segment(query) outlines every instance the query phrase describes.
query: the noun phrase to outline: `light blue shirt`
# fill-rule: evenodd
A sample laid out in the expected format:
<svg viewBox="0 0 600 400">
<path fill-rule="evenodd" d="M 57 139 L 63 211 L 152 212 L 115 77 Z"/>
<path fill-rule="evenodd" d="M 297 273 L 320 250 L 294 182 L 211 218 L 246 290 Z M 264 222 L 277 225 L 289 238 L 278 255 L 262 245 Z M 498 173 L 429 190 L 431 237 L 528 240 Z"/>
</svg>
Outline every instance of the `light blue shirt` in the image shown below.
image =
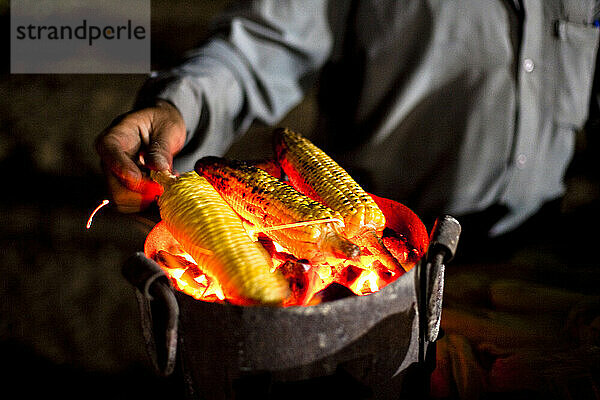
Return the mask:
<svg viewBox="0 0 600 400">
<path fill-rule="evenodd" d="M 216 19 L 212 36 L 200 48 L 193 50 L 184 64 L 151 78 L 141 96 L 167 99 L 182 112 L 188 132 L 187 145 L 175 162 L 179 171 L 192 170 L 195 160 L 206 155 L 223 155 L 234 140 L 256 119 L 273 126 L 302 100 L 305 91 L 320 76 L 321 119 L 316 141 L 349 171 L 369 171 L 375 194 L 403 201 L 421 215 L 452 214 L 456 216 L 483 210 L 494 203 L 508 206 L 510 212 L 491 229 L 492 236 L 512 229 L 538 210 L 543 203 L 564 193 L 563 176 L 574 151 L 574 133 L 586 122 L 600 32 L 594 23 L 599 7 L 596 0 L 435 0 L 407 1 L 265 0 L 245 2 Z"/>
</svg>

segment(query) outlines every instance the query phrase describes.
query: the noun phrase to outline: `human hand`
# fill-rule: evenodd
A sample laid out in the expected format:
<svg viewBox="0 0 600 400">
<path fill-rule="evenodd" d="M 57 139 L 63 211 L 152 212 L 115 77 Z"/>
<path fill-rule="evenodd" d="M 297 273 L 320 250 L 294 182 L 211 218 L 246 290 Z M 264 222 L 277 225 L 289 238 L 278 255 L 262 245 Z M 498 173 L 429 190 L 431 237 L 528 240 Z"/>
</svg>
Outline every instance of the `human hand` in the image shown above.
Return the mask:
<svg viewBox="0 0 600 400">
<path fill-rule="evenodd" d="M 185 124 L 179 111 L 171 104 L 160 99 L 155 105 L 140 110 L 129 112 L 118 117 L 96 138 L 96 150 L 100 157 L 110 193 L 119 211 L 129 213 L 141 211 L 147 207 L 156 197 L 162 193 L 162 187 L 147 176 L 143 170 L 171 170 L 173 157 L 181 150 L 185 142 L 186 134 Z"/>
</svg>

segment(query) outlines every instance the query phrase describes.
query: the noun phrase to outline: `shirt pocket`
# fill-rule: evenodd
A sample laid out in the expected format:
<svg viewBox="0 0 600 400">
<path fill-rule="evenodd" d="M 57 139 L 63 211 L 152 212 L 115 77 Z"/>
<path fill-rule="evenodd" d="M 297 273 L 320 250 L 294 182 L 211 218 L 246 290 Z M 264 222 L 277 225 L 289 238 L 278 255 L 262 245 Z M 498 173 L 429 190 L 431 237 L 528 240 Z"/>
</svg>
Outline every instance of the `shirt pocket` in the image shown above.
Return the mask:
<svg viewBox="0 0 600 400">
<path fill-rule="evenodd" d="M 585 122 L 587 116 L 595 65 L 600 30 L 595 25 L 576 23 L 565 20 L 558 20 L 555 24 L 557 40 L 556 54 L 558 63 L 557 71 L 556 90 L 557 107 L 556 122 L 560 125 L 575 127 L 581 127 Z"/>
</svg>

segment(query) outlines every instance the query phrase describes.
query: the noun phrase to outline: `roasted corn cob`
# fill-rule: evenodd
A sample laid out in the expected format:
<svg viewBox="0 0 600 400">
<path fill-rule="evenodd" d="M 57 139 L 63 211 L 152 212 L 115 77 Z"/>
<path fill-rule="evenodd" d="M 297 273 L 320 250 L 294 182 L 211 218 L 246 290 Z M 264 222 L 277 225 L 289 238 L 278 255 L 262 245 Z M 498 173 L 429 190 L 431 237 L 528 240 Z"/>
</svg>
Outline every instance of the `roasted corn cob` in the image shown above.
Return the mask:
<svg viewBox="0 0 600 400">
<path fill-rule="evenodd" d="M 344 235 L 355 243 L 368 248 L 371 252 L 379 257 L 387 269 L 401 271 L 402 267 L 384 246 L 380 238 L 386 222 L 384 215 L 370 195 L 363 190 L 346 171 L 324 152 L 308 140 L 299 134 L 288 129 L 277 129 L 275 133 L 275 152 L 278 160 L 293 186 L 306 195 L 326 205 L 341 214 L 345 222 Z"/>
<path fill-rule="evenodd" d="M 205 157 L 197 162 L 195 168 L 197 172 L 208 180 L 238 214 L 251 223 L 259 230 L 284 247 L 297 258 L 310 260 L 312 262 L 324 261 L 327 256 L 350 259 L 360 256 L 360 248 L 340 235 L 337 231 L 343 227 L 343 222 L 340 214 L 298 192 L 294 188 L 272 176 L 265 171 L 240 161 L 211 157 Z M 312 221 L 315 223 L 305 224 L 300 223 Z M 283 229 L 268 229 L 279 227 Z"/>
<path fill-rule="evenodd" d="M 277 129 L 276 134 L 276 152 L 277 158 L 293 186 L 310 197 L 341 213 L 345 223 L 345 232 L 348 237 L 354 237 L 366 229 L 373 229 L 378 232 L 383 230 L 385 226 L 385 217 L 374 201 L 347 172 L 325 153 L 301 135 L 288 129 Z"/>
<path fill-rule="evenodd" d="M 184 174 L 177 178 L 165 172 L 152 172 L 153 179 L 162 184 L 165 190 L 158 200 L 161 216 L 170 232 L 180 243 L 185 250 L 193 257 L 203 271 L 218 282 L 227 298 L 241 304 L 253 303 L 270 304 L 279 304 L 288 296 L 289 288 L 287 282 L 277 271 L 271 272 L 272 262 L 260 244 L 252 241 L 247 234 L 238 215 L 232 210 L 206 179 L 192 171 Z"/>
</svg>

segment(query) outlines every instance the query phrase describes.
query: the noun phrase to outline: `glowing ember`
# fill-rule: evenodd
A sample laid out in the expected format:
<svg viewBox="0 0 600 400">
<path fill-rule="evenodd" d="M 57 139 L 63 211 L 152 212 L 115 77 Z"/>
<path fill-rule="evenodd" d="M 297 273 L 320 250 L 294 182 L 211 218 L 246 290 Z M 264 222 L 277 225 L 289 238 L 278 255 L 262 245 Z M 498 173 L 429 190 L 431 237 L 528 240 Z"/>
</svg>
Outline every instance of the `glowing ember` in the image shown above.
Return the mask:
<svg viewBox="0 0 600 400">
<path fill-rule="evenodd" d="M 354 283 L 350 285 L 350 289 L 357 294 L 361 295 L 368 294 L 378 291 L 379 289 L 378 283 L 379 277 L 374 271 L 368 271 L 364 270 Z"/>
<path fill-rule="evenodd" d="M 332 267 L 327 264 L 322 264 L 317 266 L 316 267 L 316 271 L 320 278 L 325 282 L 333 279 L 332 276 Z"/>
<path fill-rule="evenodd" d="M 284 275 L 290 286 L 291 294 L 282 306 L 318 304 L 324 298 L 319 294 L 334 284 L 345 287 L 355 294 L 361 296 L 376 292 L 402 275 L 402 273 L 394 273 L 383 268 L 380 260 L 365 248 L 358 260 L 350 260 L 327 257 L 324 262 L 317 264 L 310 264 L 305 260 L 298 260 L 282 246 L 263 235 L 253 225 L 245 225 L 250 236 L 260 243 L 271 257 L 273 262 L 272 272 L 279 270 Z M 159 222 L 148 235 L 144 248 L 145 255 L 160 264 L 175 288 L 199 300 L 214 302 L 227 301 L 218 282 L 205 274 L 196 262 L 171 235 L 164 222 Z M 425 252 L 428 241 L 426 230 L 419 219 L 401 204 L 386 199 L 376 198 L 384 213 L 393 209 L 394 213 L 387 213 L 386 218 L 389 222 L 387 236 L 382 239 L 390 251 L 402 263 L 406 270 L 410 269 L 418 259 Z M 301 222 L 304 225 L 316 223 L 336 222 L 329 219 Z M 292 225 L 283 225 L 271 229 L 284 229 Z M 210 256 L 210 250 L 202 250 Z"/>
<path fill-rule="evenodd" d="M 106 199 L 102 201 L 100 205 L 97 206 L 93 211 L 89 217 L 86 225 L 86 229 L 90 229 L 93 219 L 96 213 L 103 207 L 108 204 L 109 204 L 109 200 Z"/>
<path fill-rule="evenodd" d="M 285 248 L 278 243 L 276 242 L 272 242 L 274 246 L 276 251 L 281 253 L 285 253 L 288 251 Z"/>
<path fill-rule="evenodd" d="M 298 260 L 291 255 L 279 244 L 261 236 L 260 242 L 271 255 L 273 262 L 273 271 L 280 269 L 290 284 L 292 295 L 283 306 L 317 304 L 313 298 L 315 294 L 334 282 L 345 286 L 357 295 L 367 295 L 377 291 L 397 277 L 390 273 L 386 276 L 382 276 L 373 269 L 371 264 L 379 262 L 373 255 L 362 255 L 359 260 L 345 260 L 330 258 L 326 262 L 312 265 L 304 260 Z M 168 275 L 174 287 L 198 300 L 211 301 L 224 301 L 225 297 L 218 283 L 203 273 L 201 269 L 190 255 L 186 253 L 165 228 L 163 223 L 159 223 L 148 236 L 145 248 L 146 255 L 155 260 Z"/>
</svg>

